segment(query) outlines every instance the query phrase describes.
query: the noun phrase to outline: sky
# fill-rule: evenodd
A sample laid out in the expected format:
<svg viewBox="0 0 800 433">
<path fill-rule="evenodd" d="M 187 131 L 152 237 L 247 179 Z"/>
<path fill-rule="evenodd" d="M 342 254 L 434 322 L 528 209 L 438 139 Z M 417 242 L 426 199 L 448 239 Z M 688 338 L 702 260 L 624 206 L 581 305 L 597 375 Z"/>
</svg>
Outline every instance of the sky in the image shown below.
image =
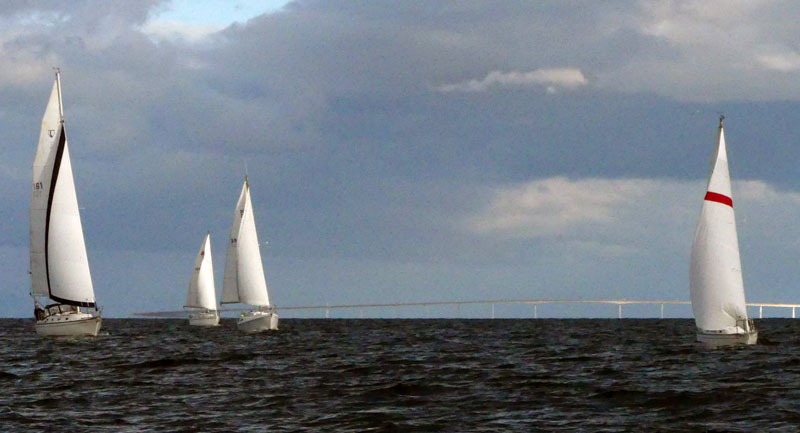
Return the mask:
<svg viewBox="0 0 800 433">
<path fill-rule="evenodd" d="M 0 0 L 0 236 L 0 317 L 30 317 L 27 232 L 32 160 L 56 65 L 61 69 L 66 125 L 95 293 L 106 317 L 129 317 L 133 312 L 175 310 L 183 305 L 194 259 L 206 233 L 211 232 L 218 295 L 221 290 L 226 241 L 243 178 L 248 173 L 270 298 L 276 306 L 494 299 L 578 298 L 688 299 L 688 262 L 693 234 L 705 191 L 719 115 L 724 113 L 747 301 L 799 303 L 800 220 L 800 33 L 800 5 L 788 0 L 541 2 L 300 0 L 289 2 L 50 1 Z M 489 316 L 488 307 L 365 310 L 366 317 Z M 539 317 L 616 317 L 614 306 L 540 306 Z M 532 317 L 531 306 L 497 306 L 497 317 Z M 656 307 L 629 307 L 632 315 L 657 317 Z M 692 317 L 689 307 L 667 307 L 667 316 Z M 284 312 L 283 317 L 320 317 L 324 312 Z M 334 311 L 333 316 L 360 316 L 358 311 Z"/>
</svg>

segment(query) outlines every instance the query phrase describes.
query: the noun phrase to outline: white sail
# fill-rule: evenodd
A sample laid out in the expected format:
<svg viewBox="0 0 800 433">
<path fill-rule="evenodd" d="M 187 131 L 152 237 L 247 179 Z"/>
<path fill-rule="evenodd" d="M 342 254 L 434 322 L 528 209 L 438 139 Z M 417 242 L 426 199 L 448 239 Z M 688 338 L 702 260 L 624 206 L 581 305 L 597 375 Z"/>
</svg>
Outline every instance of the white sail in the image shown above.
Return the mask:
<svg viewBox="0 0 800 433">
<path fill-rule="evenodd" d="M 60 138 L 61 120 L 57 82 L 54 82 L 50 97 L 42 121 L 39 140 L 33 165 L 33 186 L 30 204 L 30 221 L 29 225 L 30 243 L 30 259 L 31 289 L 32 295 L 49 296 L 49 284 L 47 280 L 47 272 L 45 254 L 45 242 L 46 220 L 49 197 L 49 189 L 56 149 Z"/>
<path fill-rule="evenodd" d="M 212 258 L 211 249 L 210 234 L 207 234 L 195 260 L 193 272 L 191 277 L 187 296 L 186 307 L 190 307 L 203 308 L 209 310 L 216 310 L 216 300 Z"/>
<path fill-rule="evenodd" d="M 61 103 L 60 80 L 58 74 L 42 121 L 39 141 L 33 166 L 33 186 L 30 205 L 30 254 L 31 294 L 38 296 L 47 296 L 59 302 L 74 305 L 91 307 L 95 305 L 95 299 L 83 234 L 64 123 Z"/>
<path fill-rule="evenodd" d="M 236 303 L 240 302 L 238 283 L 238 255 L 237 244 L 242 220 L 247 182 L 245 182 L 236 205 L 232 224 L 229 235 L 229 240 L 226 255 L 226 262 L 223 280 L 222 304 L 229 303 Z"/>
<path fill-rule="evenodd" d="M 258 241 L 249 189 L 249 182 L 245 179 L 235 211 L 233 224 L 231 228 L 226 259 L 226 265 L 224 274 L 222 303 L 243 303 L 256 306 L 270 306 L 269 300 Z"/>
<path fill-rule="evenodd" d="M 720 119 L 718 139 L 707 189 L 693 243 L 690 266 L 690 287 L 692 307 L 698 329 L 702 331 L 733 331 L 737 326 L 745 330 L 747 315 L 737 233 L 732 199 L 726 147 L 722 122 Z"/>
</svg>

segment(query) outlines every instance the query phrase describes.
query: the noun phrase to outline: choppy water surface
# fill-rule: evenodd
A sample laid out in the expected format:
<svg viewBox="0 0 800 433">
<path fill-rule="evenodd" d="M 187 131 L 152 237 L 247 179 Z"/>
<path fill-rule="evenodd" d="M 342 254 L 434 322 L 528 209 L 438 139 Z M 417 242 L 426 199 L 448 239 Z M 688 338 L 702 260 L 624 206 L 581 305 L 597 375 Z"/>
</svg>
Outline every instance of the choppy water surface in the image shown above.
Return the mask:
<svg viewBox="0 0 800 433">
<path fill-rule="evenodd" d="M 734 349 L 707 350 L 693 343 L 693 320 L 282 320 L 280 332 L 259 335 L 238 334 L 231 319 L 214 329 L 193 329 L 183 320 L 104 320 L 102 337 L 72 341 L 58 341 L 36 338 L 31 320 L 0 319 L 0 431 L 255 431 L 408 432 L 595 431 L 796 431 L 800 421 L 800 320 L 780 319 L 759 320 L 760 345 Z"/>
</svg>

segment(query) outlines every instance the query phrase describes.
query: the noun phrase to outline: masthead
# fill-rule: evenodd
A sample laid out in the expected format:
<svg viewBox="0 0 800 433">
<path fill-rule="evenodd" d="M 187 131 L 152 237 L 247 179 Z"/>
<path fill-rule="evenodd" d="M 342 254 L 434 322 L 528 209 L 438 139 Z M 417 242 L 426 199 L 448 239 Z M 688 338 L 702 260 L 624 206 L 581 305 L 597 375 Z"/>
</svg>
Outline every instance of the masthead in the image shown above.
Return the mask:
<svg viewBox="0 0 800 433">
<path fill-rule="evenodd" d="M 57 91 L 58 94 L 59 112 L 60 121 L 63 125 L 64 121 L 64 116 L 62 98 L 61 90 L 60 75 L 60 67 L 52 67 L 55 72 Z"/>
</svg>

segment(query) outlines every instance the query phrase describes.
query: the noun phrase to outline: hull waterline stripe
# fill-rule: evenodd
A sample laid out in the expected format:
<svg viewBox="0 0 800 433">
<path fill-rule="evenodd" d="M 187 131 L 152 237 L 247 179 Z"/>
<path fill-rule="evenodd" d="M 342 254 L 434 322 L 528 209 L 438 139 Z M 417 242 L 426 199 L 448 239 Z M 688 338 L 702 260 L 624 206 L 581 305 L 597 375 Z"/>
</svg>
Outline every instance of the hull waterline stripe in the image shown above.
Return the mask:
<svg viewBox="0 0 800 433">
<path fill-rule="evenodd" d="M 733 203 L 731 198 L 722 194 L 717 193 L 708 191 L 705 197 L 705 201 L 711 201 L 723 204 L 728 206 L 733 207 Z"/>
</svg>

